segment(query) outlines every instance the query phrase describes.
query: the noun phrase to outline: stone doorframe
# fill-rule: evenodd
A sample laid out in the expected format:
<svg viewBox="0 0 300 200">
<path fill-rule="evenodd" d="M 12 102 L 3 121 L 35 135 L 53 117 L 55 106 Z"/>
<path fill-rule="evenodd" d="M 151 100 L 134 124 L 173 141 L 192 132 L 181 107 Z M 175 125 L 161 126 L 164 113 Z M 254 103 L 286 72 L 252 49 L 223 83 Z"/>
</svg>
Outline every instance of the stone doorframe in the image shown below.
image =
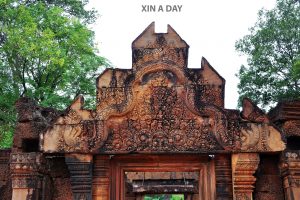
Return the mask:
<svg viewBox="0 0 300 200">
<path fill-rule="evenodd" d="M 124 184 L 124 176 L 125 172 L 129 171 L 140 172 L 152 172 L 167 171 L 171 172 L 192 171 L 199 171 L 199 200 L 216 200 L 216 192 L 215 173 L 214 160 L 207 155 L 204 156 L 196 155 L 144 155 L 146 154 L 141 155 L 119 155 L 111 157 L 111 178 L 110 199 L 120 200 L 124 200 L 125 185 Z"/>
</svg>

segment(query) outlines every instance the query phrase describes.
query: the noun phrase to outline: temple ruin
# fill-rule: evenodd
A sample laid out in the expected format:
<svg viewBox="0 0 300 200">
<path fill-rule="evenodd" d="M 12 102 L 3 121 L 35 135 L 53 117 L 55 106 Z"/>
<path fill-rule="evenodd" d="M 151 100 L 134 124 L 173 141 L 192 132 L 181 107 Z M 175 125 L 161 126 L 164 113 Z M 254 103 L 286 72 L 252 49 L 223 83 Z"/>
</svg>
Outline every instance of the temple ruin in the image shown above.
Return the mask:
<svg viewBox="0 0 300 200">
<path fill-rule="evenodd" d="M 201 68 L 188 68 L 188 45 L 169 25 L 167 33 L 155 33 L 153 22 L 132 42 L 132 69 L 106 69 L 96 80 L 97 95 L 96 99 L 97 103 L 95 111 L 84 109 L 84 99 L 79 95 L 70 106 L 64 111 L 41 107 L 34 101 L 28 98 L 21 98 L 16 103 L 18 117 L 12 149 L 0 151 L 0 198 L 7 200 L 64 200 L 68 199 L 81 200 L 143 200 L 155 195 L 166 195 L 165 199 L 170 199 L 170 195 L 181 195 L 182 200 L 293 200 L 300 199 L 300 100 L 281 102 L 267 114 L 262 111 L 249 99 L 243 99 L 242 111 L 224 108 L 225 79 L 202 57 Z"/>
</svg>

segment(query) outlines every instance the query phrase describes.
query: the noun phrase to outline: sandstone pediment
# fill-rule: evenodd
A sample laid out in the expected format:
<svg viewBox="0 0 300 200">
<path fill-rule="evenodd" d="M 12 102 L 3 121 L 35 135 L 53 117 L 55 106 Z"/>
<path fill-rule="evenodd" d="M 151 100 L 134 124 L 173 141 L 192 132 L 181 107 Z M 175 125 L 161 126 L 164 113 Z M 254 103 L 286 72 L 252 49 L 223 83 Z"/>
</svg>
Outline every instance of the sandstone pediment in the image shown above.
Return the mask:
<svg viewBox="0 0 300 200">
<path fill-rule="evenodd" d="M 45 152 L 103 153 L 112 154 L 135 152 L 145 153 L 150 152 L 166 153 L 171 152 L 193 152 L 197 153 L 218 152 L 260 152 L 281 151 L 285 149 L 285 145 L 281 138 L 281 133 L 269 121 L 264 113 L 249 100 L 245 100 L 242 114 L 237 110 L 224 109 L 225 81 L 208 62 L 205 58 L 202 58 L 201 68 L 187 68 L 188 44 L 174 31 L 173 27 L 168 26 L 168 33 L 154 33 L 154 22 L 132 43 L 133 58 L 132 69 L 106 69 L 96 80 L 97 92 L 97 105 L 95 110 L 83 110 L 83 97 L 78 97 L 66 111 L 64 116 L 59 117 L 45 133 L 41 133 L 41 149 Z"/>
</svg>

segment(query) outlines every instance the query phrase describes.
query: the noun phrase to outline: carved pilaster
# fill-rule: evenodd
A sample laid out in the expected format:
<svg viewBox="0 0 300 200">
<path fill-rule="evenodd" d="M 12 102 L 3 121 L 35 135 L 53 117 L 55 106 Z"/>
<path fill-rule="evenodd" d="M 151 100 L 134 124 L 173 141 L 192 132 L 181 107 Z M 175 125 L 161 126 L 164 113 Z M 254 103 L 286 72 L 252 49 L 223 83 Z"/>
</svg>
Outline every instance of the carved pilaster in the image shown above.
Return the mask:
<svg viewBox="0 0 300 200">
<path fill-rule="evenodd" d="M 286 151 L 282 153 L 281 158 L 280 168 L 281 174 L 283 178 L 283 182 L 285 195 L 285 199 L 288 200 L 295 200 L 299 198 L 300 196 L 300 150 L 295 150 L 297 151 Z"/>
<path fill-rule="evenodd" d="M 70 174 L 71 187 L 72 189 L 73 195 L 73 199 L 76 200 L 92 200 L 92 195 L 91 191 L 92 187 L 92 158 L 94 158 L 90 155 L 80 154 L 70 154 L 65 156 L 65 160 L 69 170 Z"/>
<path fill-rule="evenodd" d="M 109 193 L 110 175 L 109 160 L 109 156 L 95 156 L 94 158 L 93 177 L 93 200 L 109 200 Z"/>
<path fill-rule="evenodd" d="M 254 185 L 256 179 L 254 176 L 254 174 L 257 169 L 259 162 L 259 155 L 255 153 L 240 153 L 236 154 L 232 154 L 232 168 L 233 188 L 233 192 L 234 200 L 253 200 L 252 191 L 253 193 Z"/>
<path fill-rule="evenodd" d="M 45 161 L 41 153 L 33 152 L 29 153 L 12 153 L 10 157 L 10 166 L 12 181 L 12 199 L 17 200 L 17 199 L 36 200 L 41 199 L 42 194 L 43 178 L 43 174 L 46 166 Z"/>
<path fill-rule="evenodd" d="M 217 200 L 231 200 L 233 199 L 232 192 L 232 177 L 231 164 L 231 160 L 230 155 L 221 155 L 221 154 L 215 156 L 215 164 L 216 182 Z"/>
</svg>

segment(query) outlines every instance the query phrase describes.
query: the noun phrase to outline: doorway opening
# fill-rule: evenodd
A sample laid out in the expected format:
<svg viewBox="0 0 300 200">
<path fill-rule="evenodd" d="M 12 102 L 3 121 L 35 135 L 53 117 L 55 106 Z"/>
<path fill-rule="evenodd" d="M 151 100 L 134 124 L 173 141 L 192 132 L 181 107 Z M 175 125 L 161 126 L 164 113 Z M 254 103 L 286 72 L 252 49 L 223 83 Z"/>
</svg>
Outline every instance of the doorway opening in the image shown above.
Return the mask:
<svg viewBox="0 0 300 200">
<path fill-rule="evenodd" d="M 111 158 L 110 163 L 112 167 L 111 172 L 111 183 L 110 198 L 118 200 L 145 200 L 164 199 L 169 200 L 173 198 L 172 200 L 200 200 L 215 200 L 215 182 L 214 161 L 207 155 L 182 154 L 172 155 L 161 155 L 134 154 L 129 155 L 116 155 Z"/>
<path fill-rule="evenodd" d="M 131 197 L 132 199 L 145 200 L 187 200 L 192 199 L 191 197 L 199 193 L 199 182 L 198 184 L 200 174 L 199 171 L 152 171 L 151 170 L 142 172 L 138 171 L 126 171 L 124 176 L 125 180 L 127 198 Z"/>
</svg>

